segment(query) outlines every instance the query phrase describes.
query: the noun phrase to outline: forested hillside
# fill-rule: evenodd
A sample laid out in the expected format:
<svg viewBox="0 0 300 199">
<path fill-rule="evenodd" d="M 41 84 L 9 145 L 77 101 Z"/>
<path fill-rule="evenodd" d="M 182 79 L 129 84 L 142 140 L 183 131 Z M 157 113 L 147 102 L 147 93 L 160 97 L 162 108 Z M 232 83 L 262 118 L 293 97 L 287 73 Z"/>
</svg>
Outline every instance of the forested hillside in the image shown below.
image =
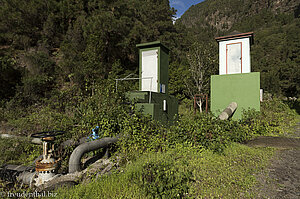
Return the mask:
<svg viewBox="0 0 300 199">
<path fill-rule="evenodd" d="M 176 11 L 170 8 L 169 1 L 142 1 L 134 0 L 124 1 L 120 0 L 110 1 L 83 1 L 64 0 L 58 1 L 18 0 L 2 0 L 0 11 L 0 40 L 1 82 L 0 97 L 4 104 L 13 98 L 15 105 L 29 106 L 44 99 L 48 99 L 62 90 L 74 89 L 72 93 L 92 94 L 94 87 L 106 79 L 126 76 L 131 73 L 137 74 L 138 67 L 137 52 L 135 45 L 139 43 L 160 40 L 171 48 L 170 71 L 170 92 L 180 99 L 189 98 L 196 93 L 209 93 L 209 75 L 217 73 L 218 57 L 218 49 L 214 37 L 228 34 L 233 31 L 246 32 L 255 31 L 255 43 L 252 49 L 252 70 L 261 72 L 261 85 L 265 91 L 286 96 L 299 96 L 300 86 L 300 69 L 300 21 L 299 16 L 300 8 L 299 1 L 269 1 L 263 0 L 251 1 L 229 0 L 231 1 L 208 0 L 191 7 L 174 25 L 171 20 Z M 204 76 L 200 88 L 193 73 L 192 63 L 200 53 L 204 58 L 203 63 L 206 67 L 202 68 Z"/>
<path fill-rule="evenodd" d="M 51 0 L 47 1 L 31 0 L 5 0 L 0 2 L 0 24 L 1 86 L 1 100 L 8 100 L 16 95 L 20 100 L 28 105 L 32 104 L 44 97 L 49 97 L 51 91 L 71 85 L 75 85 L 88 95 L 92 84 L 96 84 L 107 78 L 112 73 L 116 76 L 124 76 L 125 71 L 137 72 L 137 50 L 135 45 L 144 42 L 162 40 L 170 47 L 174 46 L 177 33 L 172 22 L 174 11 L 170 9 L 169 1 L 147 1 L 133 0 L 125 1 L 121 0 L 107 1 L 99 0 L 95 1 Z"/>
<path fill-rule="evenodd" d="M 229 0 L 225 1 L 221 0 L 207 0 L 192 7 L 175 23 L 184 25 L 195 41 L 208 41 L 217 36 L 223 36 L 235 31 L 244 32 L 254 31 L 254 44 L 251 51 L 252 55 L 251 60 L 252 71 L 257 71 L 261 72 L 261 87 L 267 92 L 279 94 L 287 96 L 299 97 L 300 89 L 300 21 L 299 17 L 300 11 L 300 3 L 296 0 L 282 0 L 278 1 L 260 0 Z"/>
</svg>

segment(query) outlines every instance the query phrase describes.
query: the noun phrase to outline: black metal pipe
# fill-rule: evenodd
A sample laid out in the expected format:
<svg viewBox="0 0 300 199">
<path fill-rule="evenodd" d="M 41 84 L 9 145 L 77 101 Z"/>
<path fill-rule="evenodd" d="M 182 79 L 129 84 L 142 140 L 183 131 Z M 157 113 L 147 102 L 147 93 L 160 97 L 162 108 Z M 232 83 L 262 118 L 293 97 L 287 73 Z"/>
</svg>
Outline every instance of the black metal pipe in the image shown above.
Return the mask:
<svg viewBox="0 0 300 199">
<path fill-rule="evenodd" d="M 69 173 L 73 173 L 77 171 L 80 171 L 81 169 L 80 165 L 82 156 L 86 153 L 92 151 L 102 148 L 104 148 L 108 147 L 108 145 L 112 144 L 118 141 L 119 139 L 119 137 L 107 137 L 89 142 L 84 143 L 75 148 L 70 157 L 69 162 Z"/>
</svg>

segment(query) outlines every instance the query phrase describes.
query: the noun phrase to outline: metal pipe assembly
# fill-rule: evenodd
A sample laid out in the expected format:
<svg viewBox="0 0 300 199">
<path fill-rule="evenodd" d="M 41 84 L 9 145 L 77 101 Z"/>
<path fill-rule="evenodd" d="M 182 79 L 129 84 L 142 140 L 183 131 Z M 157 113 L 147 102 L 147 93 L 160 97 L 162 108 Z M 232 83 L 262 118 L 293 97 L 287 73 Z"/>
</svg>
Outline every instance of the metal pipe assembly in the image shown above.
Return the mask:
<svg viewBox="0 0 300 199">
<path fill-rule="evenodd" d="M 119 139 L 119 137 L 107 137 L 89 142 L 84 143 L 75 148 L 70 157 L 69 162 L 69 173 L 72 173 L 77 172 L 81 170 L 81 159 L 84 154 L 101 148 L 107 148 L 108 146 L 109 145 L 114 143 L 118 141 Z"/>
<path fill-rule="evenodd" d="M 17 181 L 21 182 L 25 184 L 29 184 L 31 185 L 37 173 L 33 170 L 35 170 L 34 167 L 30 166 L 16 165 L 5 165 L 0 168 L 0 179 L 11 182 L 15 182 Z"/>
<path fill-rule="evenodd" d="M 43 155 L 34 161 L 36 167 L 30 167 L 14 165 L 7 165 L 0 168 L 0 178 L 6 179 L 13 182 L 19 181 L 25 184 L 29 184 L 31 188 L 32 185 L 39 186 L 54 178 L 59 165 L 60 159 L 55 160 L 54 155 L 54 141 L 56 136 L 61 135 L 66 132 L 62 131 L 48 131 L 42 132 L 32 134 L 31 137 L 43 140 Z"/>
<path fill-rule="evenodd" d="M 63 134 L 63 131 L 52 131 L 50 132 L 43 132 L 37 133 L 32 135 L 32 137 L 39 138 L 43 141 L 43 154 L 38 158 L 34 161 L 34 166 L 10 165 L 5 165 L 0 168 L 0 178 L 6 181 L 15 182 L 20 182 L 23 184 L 27 184 L 31 187 L 34 186 L 39 187 L 46 184 L 49 182 L 62 175 L 56 173 L 59 166 L 60 158 L 56 160 L 53 156 L 54 148 L 54 142 L 55 136 Z M 81 171 L 81 159 L 85 153 L 97 150 L 101 148 L 108 148 L 109 145 L 114 143 L 119 140 L 119 136 L 114 137 L 106 137 L 101 139 L 97 139 L 89 142 L 85 142 L 76 147 L 72 153 L 69 160 L 69 173 L 73 173 Z M 71 141 L 62 144 L 67 146 Z M 84 139 L 87 140 L 87 138 Z"/>
<path fill-rule="evenodd" d="M 226 120 L 231 117 L 237 108 L 237 106 L 238 106 L 236 102 L 231 102 L 228 106 L 228 107 L 223 110 L 223 112 L 217 117 L 221 120 Z"/>
</svg>

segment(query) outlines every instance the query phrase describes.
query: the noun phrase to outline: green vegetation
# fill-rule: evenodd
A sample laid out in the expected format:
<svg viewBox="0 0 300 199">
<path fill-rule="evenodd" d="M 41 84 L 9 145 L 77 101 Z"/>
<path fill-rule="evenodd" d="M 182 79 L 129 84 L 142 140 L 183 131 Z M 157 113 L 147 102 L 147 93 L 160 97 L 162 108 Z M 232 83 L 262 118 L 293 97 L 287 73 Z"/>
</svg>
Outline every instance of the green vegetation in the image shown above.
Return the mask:
<svg viewBox="0 0 300 199">
<path fill-rule="evenodd" d="M 111 175 L 106 175 L 86 185 L 80 185 L 67 191 L 58 192 L 61 197 L 95 197 L 100 194 L 102 198 L 116 197 L 145 198 L 179 196 L 202 197 L 223 196 L 229 198 L 241 195 L 250 197 L 251 193 L 246 192 L 256 183 L 253 174 L 260 171 L 272 154 L 270 149 L 252 149 L 233 142 L 241 143 L 259 135 L 279 135 L 284 132 L 284 128 L 292 125 L 296 115 L 295 111 L 290 110 L 288 106 L 279 100 L 269 100 L 262 103 L 262 113 L 251 111 L 246 112 L 242 121 L 221 121 L 208 114 L 194 115 L 188 112 L 181 116 L 177 124 L 168 128 L 163 126 L 147 117 L 131 110 L 130 105 L 123 104 L 121 93 L 115 93 L 115 97 L 108 95 L 111 91 L 109 86 L 104 85 L 106 93 L 104 88 L 95 91 L 94 95 L 81 101 L 76 107 L 76 115 L 67 115 L 49 107 L 33 110 L 32 114 L 22 118 L 9 121 L 17 126 L 23 124 L 24 128 L 31 130 L 45 129 L 51 126 L 63 126 L 70 131 L 59 139 L 57 143 L 69 138 L 78 139 L 83 136 L 87 136 L 91 128 L 97 125 L 101 126 L 101 136 L 113 136 L 119 133 L 126 136 L 112 148 L 119 165 Z M 5 153 L 3 162 L 20 164 L 24 161 L 29 163 L 40 154 L 40 148 L 14 141 L 4 141 L 0 144 L 3 149 L 10 148 Z M 62 172 L 67 170 L 68 159 L 73 147 L 63 152 Z M 15 151 L 11 151 L 17 144 L 20 151 L 21 156 L 15 156 Z M 221 175 L 222 171 L 229 175 Z"/>
<path fill-rule="evenodd" d="M 256 181 L 253 175 L 264 167 L 271 156 L 272 156 L 273 150 L 269 148 L 251 148 L 237 144 L 233 144 L 228 147 L 222 155 L 213 153 L 210 151 L 200 149 L 197 147 L 186 147 L 178 144 L 174 149 L 171 149 L 164 153 L 148 153 L 141 156 L 138 160 L 128 164 L 125 168 L 108 175 L 95 179 L 90 183 L 86 185 L 79 185 L 66 191 L 65 189 L 58 189 L 58 198 L 221 198 L 249 198 L 254 197 L 253 193 L 248 192 Z"/>
<path fill-rule="evenodd" d="M 1 154 L 0 165 L 9 164 L 22 165 L 20 164 L 30 165 L 42 152 L 42 147 L 40 146 L 35 145 L 29 142 L 29 140 L 4 139 L 0 138 L 0 148 Z M 15 155 L 18 154 L 20 155 Z"/>
<path fill-rule="evenodd" d="M 277 4 L 270 2 L 270 6 L 259 2 L 232 0 L 224 2 L 220 0 L 206 1 L 191 7 L 173 26 L 172 17 L 175 12 L 169 6 L 169 1 L 139 1 L 135 0 L 125 1 L 121 0 L 107 1 L 98 0 L 93 2 L 72 0 L 39 2 L 35 0 L 25 1 L 5 0 L 1 2 L 0 17 L 0 72 L 1 92 L 0 98 L 5 105 L 7 101 L 13 101 L 13 106 L 26 107 L 41 102 L 44 98 L 48 99 L 62 90 L 75 88 L 74 94 L 90 95 L 103 79 L 123 77 L 131 73 L 137 74 L 138 58 L 135 45 L 139 43 L 160 40 L 171 49 L 170 68 L 170 92 L 181 100 L 199 92 L 199 85 L 193 79 L 198 76 L 193 73 L 197 54 L 210 56 L 203 63 L 204 84 L 201 92 L 209 93 L 209 87 L 206 83 L 211 74 L 215 74 L 217 70 L 217 47 L 214 37 L 228 34 L 236 30 L 242 32 L 255 31 L 255 43 L 252 48 L 252 70 L 261 72 L 261 84 L 263 89 L 269 93 L 295 97 L 299 96 L 299 45 L 300 41 L 299 32 L 299 7 L 298 3 L 284 1 Z"/>
<path fill-rule="evenodd" d="M 121 140 L 112 147 L 113 158 L 118 159 L 119 167 L 115 168 L 112 174 L 102 176 L 89 184 L 76 186 L 68 191 L 59 190 L 59 198 L 176 198 L 185 197 L 189 198 L 222 197 L 226 198 L 253 197 L 247 191 L 256 183 L 253 174 L 263 168 L 272 153 L 272 149 L 252 149 L 239 144 L 259 135 L 283 135 L 293 123 L 296 114 L 289 107 L 299 110 L 299 100 L 280 101 L 281 97 L 299 97 L 299 56 L 300 52 L 299 7 L 293 5 L 277 10 L 275 4 L 263 9 L 256 3 L 242 3 L 238 0 L 223 1 L 217 0 L 206 1 L 193 7 L 173 25 L 172 18 L 175 9 L 169 8 L 169 0 L 115 0 L 109 1 L 97 0 L 93 1 L 53 0 L 44 1 L 32 0 L 2 0 L 0 4 L 0 120 L 2 129 L 12 129 L 14 134 L 28 136 L 35 132 L 51 130 L 63 130 L 68 132 L 56 140 L 57 145 L 68 139 L 76 140 L 89 135 L 92 128 L 99 125 L 101 137 L 123 135 Z M 260 113 L 246 109 L 243 120 L 238 121 L 220 121 L 210 114 L 193 115 L 190 109 L 191 96 L 199 92 L 209 93 L 209 76 L 217 72 L 217 44 L 213 41 L 213 37 L 229 33 L 234 30 L 244 31 L 255 31 L 255 43 L 252 49 L 252 71 L 260 71 L 262 75 L 261 84 L 264 90 L 272 95 L 263 102 Z M 169 82 L 170 94 L 175 95 L 181 102 L 179 120 L 174 126 L 166 127 L 137 112 L 125 97 L 125 92 L 137 88 L 137 82 L 123 82 L 116 92 L 115 79 L 132 74 L 137 76 L 138 64 L 136 44 L 160 40 L 171 49 Z M 29 164 L 41 153 L 41 148 L 25 142 L 0 139 L 0 148 L 3 152 L 0 163 Z M 59 153 L 63 160 L 61 170 L 66 173 L 69 156 L 75 145 Z M 203 75 L 203 81 L 196 82 L 198 68 Z M 5 189 L 0 186 L 0 192 Z"/>
<path fill-rule="evenodd" d="M 122 141 L 119 147 L 124 150 L 115 154 L 124 161 L 111 174 L 102 176 L 85 185 L 81 184 L 70 189 L 66 193 L 65 189 L 58 189 L 58 196 L 62 198 L 183 198 L 212 198 L 216 197 L 233 198 L 255 198 L 255 193 L 251 192 L 251 188 L 256 184 L 255 174 L 261 171 L 267 164 L 273 153 L 273 149 L 267 148 L 252 148 L 233 142 L 243 142 L 258 135 L 281 135 L 286 129 L 282 128 L 294 125 L 296 113 L 289 109 L 287 105 L 278 100 L 270 100 L 263 103 L 261 113 L 250 111 L 246 112 L 244 119 L 240 121 L 219 121 L 208 115 L 197 115 L 187 114 L 181 117 L 177 124 L 168 129 L 159 128 L 150 121 L 144 120 L 139 122 L 145 126 L 130 124 L 133 129 L 140 128 L 139 132 L 132 130 L 128 137 Z"/>
</svg>

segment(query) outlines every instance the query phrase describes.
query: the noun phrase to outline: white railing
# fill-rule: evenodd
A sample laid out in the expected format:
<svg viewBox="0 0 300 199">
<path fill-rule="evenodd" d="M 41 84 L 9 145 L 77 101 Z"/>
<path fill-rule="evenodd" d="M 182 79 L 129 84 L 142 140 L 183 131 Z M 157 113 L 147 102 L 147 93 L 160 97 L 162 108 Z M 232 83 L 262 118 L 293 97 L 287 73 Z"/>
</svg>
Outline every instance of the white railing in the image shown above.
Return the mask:
<svg viewBox="0 0 300 199">
<path fill-rule="evenodd" d="M 153 77 L 149 77 L 137 78 L 128 78 L 132 75 L 134 74 L 130 74 L 125 77 L 126 78 L 115 79 L 116 81 L 116 90 L 117 92 L 118 85 L 118 81 L 134 80 L 146 79 L 150 79 L 151 80 L 150 82 L 149 97 L 149 103 L 151 103 L 151 94 Z"/>
</svg>

